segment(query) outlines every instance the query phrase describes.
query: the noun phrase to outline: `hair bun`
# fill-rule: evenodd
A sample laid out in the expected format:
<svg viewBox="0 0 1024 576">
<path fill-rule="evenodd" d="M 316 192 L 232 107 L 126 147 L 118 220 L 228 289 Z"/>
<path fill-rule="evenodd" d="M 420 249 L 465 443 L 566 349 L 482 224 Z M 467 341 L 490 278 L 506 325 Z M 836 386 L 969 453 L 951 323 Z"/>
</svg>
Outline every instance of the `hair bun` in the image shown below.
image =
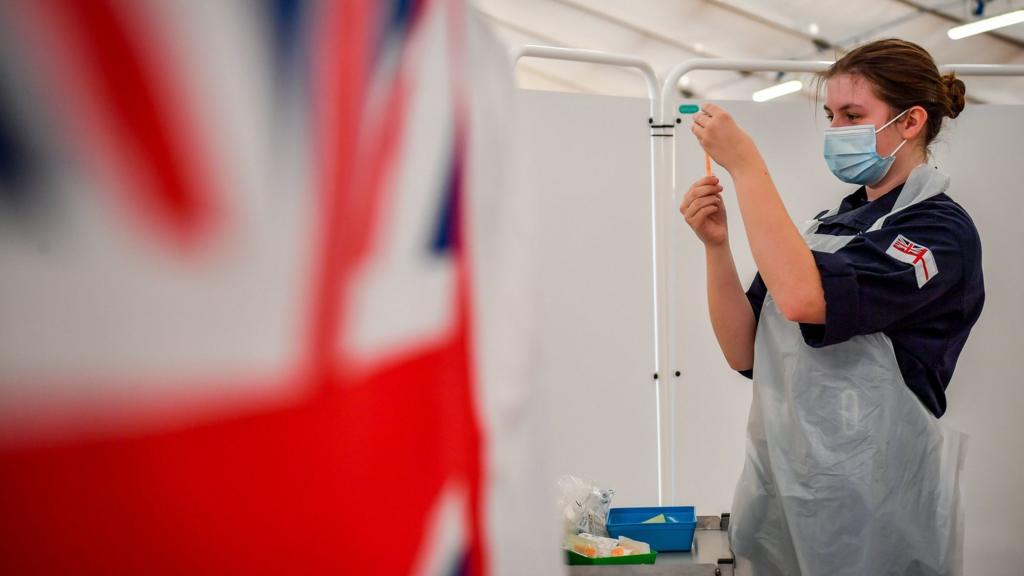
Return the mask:
<svg viewBox="0 0 1024 576">
<path fill-rule="evenodd" d="M 949 109 L 948 116 L 955 119 L 965 107 L 965 99 L 966 89 L 965 84 L 952 73 L 948 73 L 941 77 L 949 103 Z"/>
</svg>

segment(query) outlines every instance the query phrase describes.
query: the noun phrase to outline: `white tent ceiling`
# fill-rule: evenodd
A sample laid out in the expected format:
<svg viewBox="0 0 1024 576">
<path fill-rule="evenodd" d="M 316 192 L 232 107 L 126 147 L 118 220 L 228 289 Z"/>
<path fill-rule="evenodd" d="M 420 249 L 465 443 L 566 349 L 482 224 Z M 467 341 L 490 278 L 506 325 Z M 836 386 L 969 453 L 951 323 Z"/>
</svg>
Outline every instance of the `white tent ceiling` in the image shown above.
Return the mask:
<svg viewBox="0 0 1024 576">
<path fill-rule="evenodd" d="M 673 65 L 684 60 L 700 57 L 815 60 L 831 60 L 859 43 L 878 38 L 897 37 L 919 43 L 932 53 L 939 64 L 1024 64 L 1024 23 L 954 42 L 945 35 L 950 27 L 977 18 L 970 13 L 977 0 L 643 0 L 472 0 L 508 47 L 524 44 L 596 49 L 633 55 L 648 61 L 662 79 Z M 613 67 L 529 59 L 517 65 L 517 82 L 524 88 L 642 96 L 645 89 L 634 72 Z M 779 82 L 776 73 L 693 72 L 681 80 L 680 89 L 694 98 L 727 99 L 749 99 L 753 92 Z M 1024 77 L 983 78 L 965 78 L 969 101 L 991 103 L 1024 103 Z M 985 4 L 985 17 L 1024 7 L 1024 0 L 988 0 Z M 805 90 L 786 99 L 814 98 L 814 83 L 811 75 L 787 74 L 786 79 L 803 79 Z"/>
</svg>

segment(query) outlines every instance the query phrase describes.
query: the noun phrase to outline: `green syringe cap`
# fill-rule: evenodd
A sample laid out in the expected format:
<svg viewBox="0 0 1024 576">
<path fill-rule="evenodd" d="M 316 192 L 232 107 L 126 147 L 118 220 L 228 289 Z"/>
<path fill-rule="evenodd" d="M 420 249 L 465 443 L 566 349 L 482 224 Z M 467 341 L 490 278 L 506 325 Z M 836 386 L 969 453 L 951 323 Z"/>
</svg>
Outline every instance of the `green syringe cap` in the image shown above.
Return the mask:
<svg viewBox="0 0 1024 576">
<path fill-rule="evenodd" d="M 678 107 L 679 114 L 694 114 L 700 111 L 700 107 L 698 105 L 690 104 L 683 104 Z"/>
</svg>

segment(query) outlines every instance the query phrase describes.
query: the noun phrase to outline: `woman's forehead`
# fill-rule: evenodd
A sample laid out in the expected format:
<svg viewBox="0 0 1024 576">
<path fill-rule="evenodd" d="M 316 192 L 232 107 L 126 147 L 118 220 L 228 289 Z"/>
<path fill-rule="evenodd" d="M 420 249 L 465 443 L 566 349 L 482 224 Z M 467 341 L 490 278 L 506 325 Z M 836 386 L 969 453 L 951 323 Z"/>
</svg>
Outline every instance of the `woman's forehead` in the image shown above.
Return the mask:
<svg viewBox="0 0 1024 576">
<path fill-rule="evenodd" d="M 885 104 L 874 94 L 870 83 L 860 75 L 846 74 L 839 74 L 828 79 L 826 87 L 826 106 L 830 109 L 835 111 L 843 108 L 857 106 L 869 108 Z"/>
</svg>

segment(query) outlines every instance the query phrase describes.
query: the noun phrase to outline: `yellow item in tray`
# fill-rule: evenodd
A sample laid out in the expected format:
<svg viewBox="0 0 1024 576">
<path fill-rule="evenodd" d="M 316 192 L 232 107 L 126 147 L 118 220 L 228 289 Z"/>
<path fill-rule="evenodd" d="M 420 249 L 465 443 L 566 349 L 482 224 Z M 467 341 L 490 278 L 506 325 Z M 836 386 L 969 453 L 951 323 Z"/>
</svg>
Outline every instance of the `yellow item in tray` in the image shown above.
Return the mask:
<svg viewBox="0 0 1024 576">
<path fill-rule="evenodd" d="M 594 558 L 609 555 L 606 553 L 602 554 L 602 543 L 605 547 L 610 549 L 614 541 L 602 542 L 602 539 L 586 534 L 581 535 L 574 535 L 568 536 L 566 543 L 566 547 L 583 556 Z"/>
<path fill-rule="evenodd" d="M 593 557 L 597 557 L 598 553 L 597 548 L 593 546 L 586 546 L 577 544 L 573 546 L 574 551 L 581 555 L 593 558 Z"/>
<path fill-rule="evenodd" d="M 666 519 L 663 513 L 661 513 L 649 519 L 642 522 L 642 524 L 659 524 L 666 523 Z"/>
</svg>

